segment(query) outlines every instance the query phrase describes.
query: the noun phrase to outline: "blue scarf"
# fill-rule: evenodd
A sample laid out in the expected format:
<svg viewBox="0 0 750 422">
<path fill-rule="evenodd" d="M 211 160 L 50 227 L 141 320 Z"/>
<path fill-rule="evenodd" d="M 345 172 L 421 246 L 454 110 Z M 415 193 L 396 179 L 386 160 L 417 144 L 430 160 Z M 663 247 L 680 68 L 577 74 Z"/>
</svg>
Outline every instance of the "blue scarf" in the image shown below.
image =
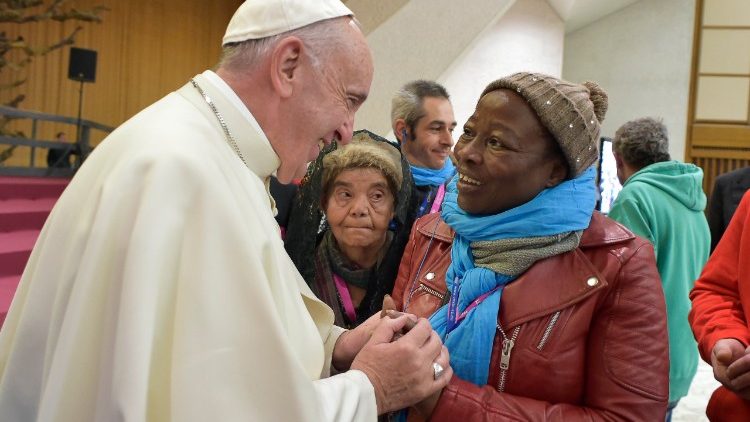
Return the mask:
<svg viewBox="0 0 750 422">
<path fill-rule="evenodd" d="M 438 186 L 450 180 L 456 173 L 455 167 L 450 158 L 446 158 L 444 166 L 442 168 L 437 170 L 411 165 L 410 164 L 411 170 L 416 186 Z"/>
<path fill-rule="evenodd" d="M 446 279 L 448 290 L 452 292 L 451 303 L 439 309 L 429 320 L 443 340 L 451 355 L 451 365 L 458 376 L 477 385 L 485 385 L 487 381 L 497 318 L 503 286 L 512 281 L 516 277 L 494 272 L 486 268 L 475 267 L 470 245 L 474 241 L 494 240 L 548 236 L 587 229 L 596 202 L 595 170 L 592 166 L 575 179 L 565 181 L 555 187 L 544 190 L 529 202 L 495 215 L 481 216 L 468 214 L 458 206 L 457 176 L 449 183 L 444 202 L 441 217 L 456 232 L 451 251 L 451 264 L 447 270 Z M 455 314 L 461 314 L 475 299 L 496 289 L 455 325 L 454 319 L 449 321 L 449 308 L 454 305 Z"/>
</svg>

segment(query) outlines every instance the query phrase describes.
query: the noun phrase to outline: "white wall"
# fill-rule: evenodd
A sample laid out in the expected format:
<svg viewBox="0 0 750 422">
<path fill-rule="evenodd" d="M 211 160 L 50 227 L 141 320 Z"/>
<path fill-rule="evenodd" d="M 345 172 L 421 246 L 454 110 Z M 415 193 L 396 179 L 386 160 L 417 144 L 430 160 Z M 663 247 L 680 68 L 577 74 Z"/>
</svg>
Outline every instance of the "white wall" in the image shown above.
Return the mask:
<svg viewBox="0 0 750 422">
<path fill-rule="evenodd" d="M 670 153 L 673 159 L 684 160 L 694 19 L 695 0 L 642 0 L 565 36 L 564 48 L 563 78 L 573 81 L 596 80 L 609 94 L 609 109 L 602 130 L 602 136 L 612 136 L 619 126 L 632 119 L 645 116 L 662 117 L 670 132 Z"/>
<path fill-rule="evenodd" d="M 501 77 L 520 71 L 534 71 L 558 76 L 562 75 L 564 32 L 564 23 L 545 0 L 518 0 L 507 12 L 483 31 L 465 51 L 438 80 L 445 85 L 451 96 L 458 127 L 453 138 L 459 137 L 463 125 L 473 112 L 480 94 L 489 83 Z"/>
<path fill-rule="evenodd" d="M 347 7 L 354 13 L 358 20 L 365 35 L 373 31 L 406 4 L 410 1 L 408 0 L 378 0 L 375 2 L 371 0 L 349 0 L 345 2 Z"/>
<path fill-rule="evenodd" d="M 365 128 L 384 136 L 391 130 L 390 117 L 390 101 L 395 91 L 408 81 L 416 79 L 438 79 L 486 27 L 504 13 L 516 0 L 472 0 L 470 7 L 466 3 L 453 0 L 410 0 L 366 36 L 373 53 L 375 72 L 369 98 L 357 114 L 355 124 L 358 129 Z M 378 1 L 370 1 L 371 7 L 378 8 Z M 359 14 L 367 13 L 367 10 L 360 10 Z"/>
</svg>

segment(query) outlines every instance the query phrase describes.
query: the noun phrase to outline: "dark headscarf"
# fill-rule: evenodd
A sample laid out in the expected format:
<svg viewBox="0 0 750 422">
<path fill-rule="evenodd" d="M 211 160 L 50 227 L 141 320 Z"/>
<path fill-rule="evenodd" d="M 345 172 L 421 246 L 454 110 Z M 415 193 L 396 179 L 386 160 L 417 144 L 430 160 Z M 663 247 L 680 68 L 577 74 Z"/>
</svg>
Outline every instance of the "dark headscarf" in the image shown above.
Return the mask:
<svg viewBox="0 0 750 422">
<path fill-rule="evenodd" d="M 308 170 L 302 181 L 294 204 L 291 211 L 285 239 L 285 247 L 289 255 L 306 282 L 311 285 L 316 277 L 315 257 L 317 248 L 326 232 L 330 230 L 320 206 L 322 191 L 323 160 L 326 155 L 339 148 L 335 142 L 322 150 L 317 159 L 309 165 Z M 410 232 L 416 216 L 417 199 L 413 192 L 413 181 L 408 162 L 402 153 L 401 160 L 403 179 L 395 202 L 396 206 L 390 230 L 393 234 L 393 238 L 373 276 L 373 280 L 368 284 L 367 292 L 358 309 L 358 323 L 381 310 L 384 295 L 392 291 L 402 255 L 409 238 Z M 388 140 L 366 130 L 356 131 L 354 135 L 363 133 L 376 142 L 387 142 L 392 145 Z"/>
</svg>

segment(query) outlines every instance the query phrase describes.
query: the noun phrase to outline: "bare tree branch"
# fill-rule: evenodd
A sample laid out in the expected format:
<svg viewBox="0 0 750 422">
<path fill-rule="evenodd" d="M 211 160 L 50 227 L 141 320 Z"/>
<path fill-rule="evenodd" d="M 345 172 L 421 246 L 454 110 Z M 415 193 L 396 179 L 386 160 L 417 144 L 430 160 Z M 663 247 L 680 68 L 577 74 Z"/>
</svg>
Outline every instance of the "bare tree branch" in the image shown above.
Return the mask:
<svg viewBox="0 0 750 422">
<path fill-rule="evenodd" d="M 10 7 L 8 7 L 8 2 L 0 2 L 0 23 L 14 23 L 18 24 L 48 20 L 53 20 L 62 22 L 68 20 L 75 20 L 89 22 L 102 22 L 101 13 L 111 10 L 107 7 L 99 4 L 88 10 L 79 10 L 73 7 L 68 10 L 62 10 L 61 6 L 66 2 L 63 0 L 55 0 L 42 12 L 26 14 L 26 9 L 42 5 L 44 1 L 34 0 L 24 2 L 11 2 Z M 13 3 L 20 3 L 14 8 Z"/>
<path fill-rule="evenodd" d="M 24 84 L 27 80 L 25 79 L 21 79 L 5 84 L 0 84 L 0 90 L 11 89 L 16 88 Z"/>
<path fill-rule="evenodd" d="M 4 105 L 10 107 L 17 108 L 18 105 L 25 99 L 25 95 L 23 94 L 18 94 L 15 98 L 3 104 Z"/>
<path fill-rule="evenodd" d="M 102 14 L 111 9 L 101 4 L 85 10 L 80 10 L 73 7 L 66 7 L 67 0 L 0 0 L 0 24 L 8 23 L 23 24 L 53 20 L 59 22 L 71 21 L 86 22 L 102 22 Z M 68 45 L 74 44 L 75 38 L 83 28 L 79 24 L 68 36 L 48 45 L 30 45 L 21 35 L 11 40 L 4 31 L 0 31 L 0 72 L 7 71 L 15 73 L 25 71 L 34 59 L 43 56 Z M 26 137 L 23 132 L 9 129 L 9 123 L 16 119 L 0 115 L 0 135 Z M 12 76 L 11 82 L 0 84 L 0 92 L 20 88 L 28 80 L 23 76 Z M 16 108 L 25 99 L 25 95 L 19 94 L 2 105 Z M 15 145 L 0 151 L 0 165 L 14 153 Z M 5 55 L 14 51 L 21 52 L 20 59 L 14 54 L 14 59 L 10 59 Z"/>
<path fill-rule="evenodd" d="M 17 145 L 11 145 L 0 153 L 0 165 L 3 165 L 4 161 L 5 161 L 11 157 L 15 149 L 16 149 Z"/>
</svg>

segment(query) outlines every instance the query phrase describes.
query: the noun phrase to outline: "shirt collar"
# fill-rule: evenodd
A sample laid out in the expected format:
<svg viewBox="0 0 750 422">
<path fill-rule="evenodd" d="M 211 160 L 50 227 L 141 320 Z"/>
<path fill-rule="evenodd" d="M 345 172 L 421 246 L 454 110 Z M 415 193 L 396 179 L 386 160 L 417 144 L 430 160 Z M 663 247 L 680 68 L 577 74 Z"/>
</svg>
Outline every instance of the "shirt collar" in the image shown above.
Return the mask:
<svg viewBox="0 0 750 422">
<path fill-rule="evenodd" d="M 280 159 L 273 149 L 270 142 L 257 121 L 242 101 L 226 82 L 211 70 L 207 70 L 201 74 L 196 76 L 195 79 L 212 101 L 224 119 L 227 126 L 249 168 L 260 177 L 264 179 L 275 173 L 280 165 Z"/>
</svg>

